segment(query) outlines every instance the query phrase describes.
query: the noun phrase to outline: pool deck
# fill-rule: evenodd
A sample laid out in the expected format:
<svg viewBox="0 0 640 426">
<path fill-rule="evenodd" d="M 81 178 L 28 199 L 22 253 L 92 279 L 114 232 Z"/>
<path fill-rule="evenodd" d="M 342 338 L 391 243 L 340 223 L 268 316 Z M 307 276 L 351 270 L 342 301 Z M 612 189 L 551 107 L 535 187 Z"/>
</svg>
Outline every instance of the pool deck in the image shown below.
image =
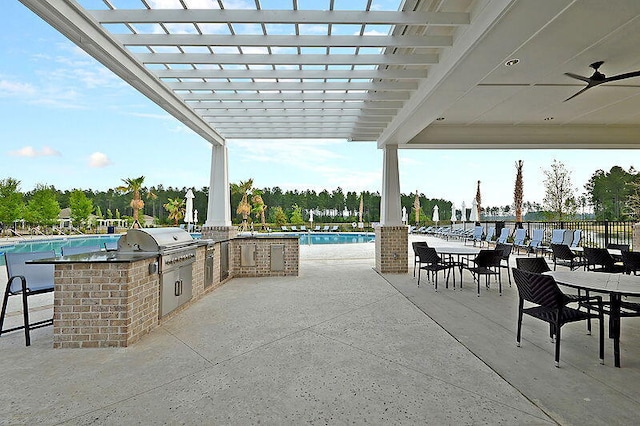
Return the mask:
<svg viewBox="0 0 640 426">
<path fill-rule="evenodd" d="M 115 349 L 52 349 L 52 327 L 34 330 L 31 348 L 24 347 L 23 334 L 13 333 L 0 337 L 0 355 L 4 362 L 0 391 L 0 424 L 290 424 L 537 424 L 634 424 L 640 416 L 640 327 L 635 319 L 623 319 L 623 369 L 612 368 L 610 343 L 606 349 L 607 365 L 597 363 L 597 339 L 567 325 L 562 347 L 562 369 L 553 367 L 553 347 L 545 337 L 549 329 L 533 321 L 525 322 L 523 347 L 514 347 L 516 290 L 507 286 L 501 298 L 492 289 L 477 299 L 467 276 L 465 291 L 441 290 L 437 294 L 427 282 L 418 288 L 411 274 L 382 276 L 374 271 L 374 244 L 301 246 L 300 277 L 235 279 L 200 300 L 131 347 Z M 50 314 L 50 300 L 42 299 L 35 315 Z"/>
</svg>

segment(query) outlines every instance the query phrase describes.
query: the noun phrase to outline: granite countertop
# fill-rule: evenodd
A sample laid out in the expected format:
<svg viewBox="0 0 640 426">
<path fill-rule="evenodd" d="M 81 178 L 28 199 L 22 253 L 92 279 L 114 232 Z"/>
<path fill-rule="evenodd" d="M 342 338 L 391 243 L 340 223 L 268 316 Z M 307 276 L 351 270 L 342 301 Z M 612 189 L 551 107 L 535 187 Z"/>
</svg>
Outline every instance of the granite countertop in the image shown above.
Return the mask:
<svg viewBox="0 0 640 426">
<path fill-rule="evenodd" d="M 52 264 L 85 263 L 129 263 L 149 259 L 156 258 L 159 254 L 151 252 L 142 252 L 138 253 L 110 251 L 112 252 L 102 251 L 103 252 L 98 252 L 65 256 L 54 258 L 49 258 L 34 260 L 27 263 Z"/>
<path fill-rule="evenodd" d="M 248 234 L 238 235 L 232 239 L 299 239 L 299 235 L 293 234 L 261 234 L 257 233 L 253 235 Z"/>
</svg>

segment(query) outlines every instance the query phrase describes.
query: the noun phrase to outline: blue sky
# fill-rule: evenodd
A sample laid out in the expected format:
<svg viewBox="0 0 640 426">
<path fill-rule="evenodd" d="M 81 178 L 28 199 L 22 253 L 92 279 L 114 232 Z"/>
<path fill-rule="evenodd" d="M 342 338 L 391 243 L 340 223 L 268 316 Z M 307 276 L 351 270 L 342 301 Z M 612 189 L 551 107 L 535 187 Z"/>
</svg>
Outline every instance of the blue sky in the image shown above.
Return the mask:
<svg viewBox="0 0 640 426">
<path fill-rule="evenodd" d="M 22 191 L 31 190 L 38 183 L 53 185 L 60 189 L 87 188 L 104 190 L 118 186 L 123 178 L 145 175 L 147 185 L 200 188 L 209 184 L 210 145 L 119 79 L 16 1 L 5 2 L 0 21 L 0 178 L 12 177 L 20 180 Z M 541 202 L 544 195 L 542 168 L 548 168 L 553 159 L 561 160 L 572 173 L 573 184 L 582 192 L 584 184 L 597 169 L 609 170 L 614 165 L 639 168 L 639 152 L 616 150 L 483 150 L 400 150 L 400 187 L 403 193 L 419 191 L 429 197 L 451 200 L 459 205 L 465 200 L 468 205 L 475 194 L 476 181 L 481 180 L 483 206 L 511 204 L 515 174 L 514 162 L 524 159 L 525 200 Z M 252 141 L 229 141 L 229 176 L 231 183 L 253 178 L 257 187 L 279 186 L 284 189 L 334 189 L 339 186 L 348 191 L 379 191 L 381 187 L 382 152 L 372 143 L 348 143 L 342 140 Z"/>
</svg>

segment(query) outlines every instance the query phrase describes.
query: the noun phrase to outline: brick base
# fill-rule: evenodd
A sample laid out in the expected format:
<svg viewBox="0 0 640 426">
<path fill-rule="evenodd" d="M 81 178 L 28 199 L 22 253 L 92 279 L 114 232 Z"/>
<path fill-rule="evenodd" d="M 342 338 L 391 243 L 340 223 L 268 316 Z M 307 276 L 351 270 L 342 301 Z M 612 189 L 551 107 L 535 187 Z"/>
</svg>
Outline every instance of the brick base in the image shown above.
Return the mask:
<svg viewBox="0 0 640 426">
<path fill-rule="evenodd" d="M 206 239 L 210 239 L 216 241 L 222 241 L 231 239 L 235 237 L 238 233 L 237 228 L 233 226 L 228 227 L 226 226 L 204 226 L 202 229 L 202 238 Z"/>
<path fill-rule="evenodd" d="M 375 242 L 376 264 L 376 270 L 381 273 L 408 273 L 408 226 L 380 226 L 375 228 Z"/>
</svg>

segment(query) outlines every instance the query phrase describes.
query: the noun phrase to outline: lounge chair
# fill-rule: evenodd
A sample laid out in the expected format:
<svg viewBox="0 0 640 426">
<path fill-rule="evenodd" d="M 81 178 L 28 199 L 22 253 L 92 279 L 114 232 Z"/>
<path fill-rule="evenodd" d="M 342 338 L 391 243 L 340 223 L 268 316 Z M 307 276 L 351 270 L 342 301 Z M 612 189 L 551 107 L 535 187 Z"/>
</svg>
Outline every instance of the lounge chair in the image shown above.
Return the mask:
<svg viewBox="0 0 640 426">
<path fill-rule="evenodd" d="M 303 224 L 300 228 L 301 233 L 302 232 L 306 232 L 307 230 L 306 226 L 304 225 Z"/>
<path fill-rule="evenodd" d="M 532 235 L 532 236 L 526 248 L 527 248 L 527 255 L 532 252 L 534 252 L 540 248 L 542 244 L 542 241 L 544 237 L 544 230 L 542 229 L 534 229 Z"/>
<path fill-rule="evenodd" d="M 551 255 L 552 253 L 551 245 L 556 244 L 563 244 L 564 242 L 565 229 L 553 229 L 552 232 L 552 237 L 550 242 L 548 246 L 541 246 L 539 250 L 543 252 Z"/>
<path fill-rule="evenodd" d="M 584 256 L 586 260 L 586 266 L 587 270 L 598 272 L 619 273 L 624 272 L 625 268 L 622 264 L 618 264 L 608 251 L 607 249 L 603 248 L 584 247 Z"/>
<path fill-rule="evenodd" d="M 116 251 L 118 248 L 118 243 L 119 242 L 115 241 L 104 242 L 104 249 L 107 251 Z"/>
<path fill-rule="evenodd" d="M 520 248 L 525 248 L 526 230 L 522 228 L 519 228 L 515 230 L 515 231 L 513 239 L 513 244 L 515 248 L 519 251 Z"/>
<path fill-rule="evenodd" d="M 565 230 L 565 231 L 562 244 L 569 246 L 571 246 L 573 242 L 573 232 L 569 230 Z"/>
<path fill-rule="evenodd" d="M 333 227 L 332 225 L 331 232 L 337 232 L 339 231 L 339 227 L 337 225 L 334 225 Z"/>
<path fill-rule="evenodd" d="M 297 226 L 293 226 L 293 224 L 290 228 L 291 231 L 296 232 L 298 231 Z"/>
<path fill-rule="evenodd" d="M 571 248 L 579 247 L 580 242 L 581 244 L 582 234 L 582 230 L 577 229 L 579 230 L 573 230 L 573 240 L 570 245 L 570 249 Z"/>
<path fill-rule="evenodd" d="M 321 228 L 319 225 L 316 225 L 313 231 L 316 232 L 320 232 Z"/>
<path fill-rule="evenodd" d="M 328 225 L 325 225 L 322 229 L 323 232 L 328 232 L 330 228 Z"/>
<path fill-rule="evenodd" d="M 581 266 L 585 266 L 585 264 L 578 255 L 572 252 L 569 246 L 565 244 L 552 244 L 551 248 L 553 257 L 554 271 L 556 270 L 556 265 L 567 266 L 571 270 L 576 269 Z"/>
<path fill-rule="evenodd" d="M 25 262 L 39 259 L 55 257 L 55 251 L 49 251 L 22 253 L 5 253 L 5 258 L 7 273 L 9 278 L 5 290 L 0 318 L 0 334 L 18 330 L 24 329 L 26 346 L 30 346 L 30 330 L 47 326 L 53 324 L 53 318 L 30 323 L 29 316 L 28 297 L 54 291 L 54 264 L 30 264 Z M 18 295 L 22 297 L 23 325 L 4 329 L 4 323 L 9 296 Z"/>
<path fill-rule="evenodd" d="M 502 228 L 500 234 L 496 240 L 495 242 L 496 244 L 499 243 L 506 244 L 509 236 L 510 232 L 509 228 L 505 228 Z"/>
<path fill-rule="evenodd" d="M 488 248 L 489 243 L 494 239 L 495 235 L 495 227 L 489 227 L 487 233 L 481 242 L 480 246 L 482 247 L 482 243 L 486 243 L 486 244 Z"/>
<path fill-rule="evenodd" d="M 484 234 L 482 226 L 475 226 L 473 229 L 473 233 L 471 237 L 466 239 L 465 240 L 465 246 L 467 241 L 472 241 L 474 246 L 476 245 L 476 242 L 481 243 Z"/>
<path fill-rule="evenodd" d="M 289 231 L 288 227 L 283 225 L 282 227 L 281 225 L 281 231 L 284 232 L 289 232 Z"/>
</svg>

